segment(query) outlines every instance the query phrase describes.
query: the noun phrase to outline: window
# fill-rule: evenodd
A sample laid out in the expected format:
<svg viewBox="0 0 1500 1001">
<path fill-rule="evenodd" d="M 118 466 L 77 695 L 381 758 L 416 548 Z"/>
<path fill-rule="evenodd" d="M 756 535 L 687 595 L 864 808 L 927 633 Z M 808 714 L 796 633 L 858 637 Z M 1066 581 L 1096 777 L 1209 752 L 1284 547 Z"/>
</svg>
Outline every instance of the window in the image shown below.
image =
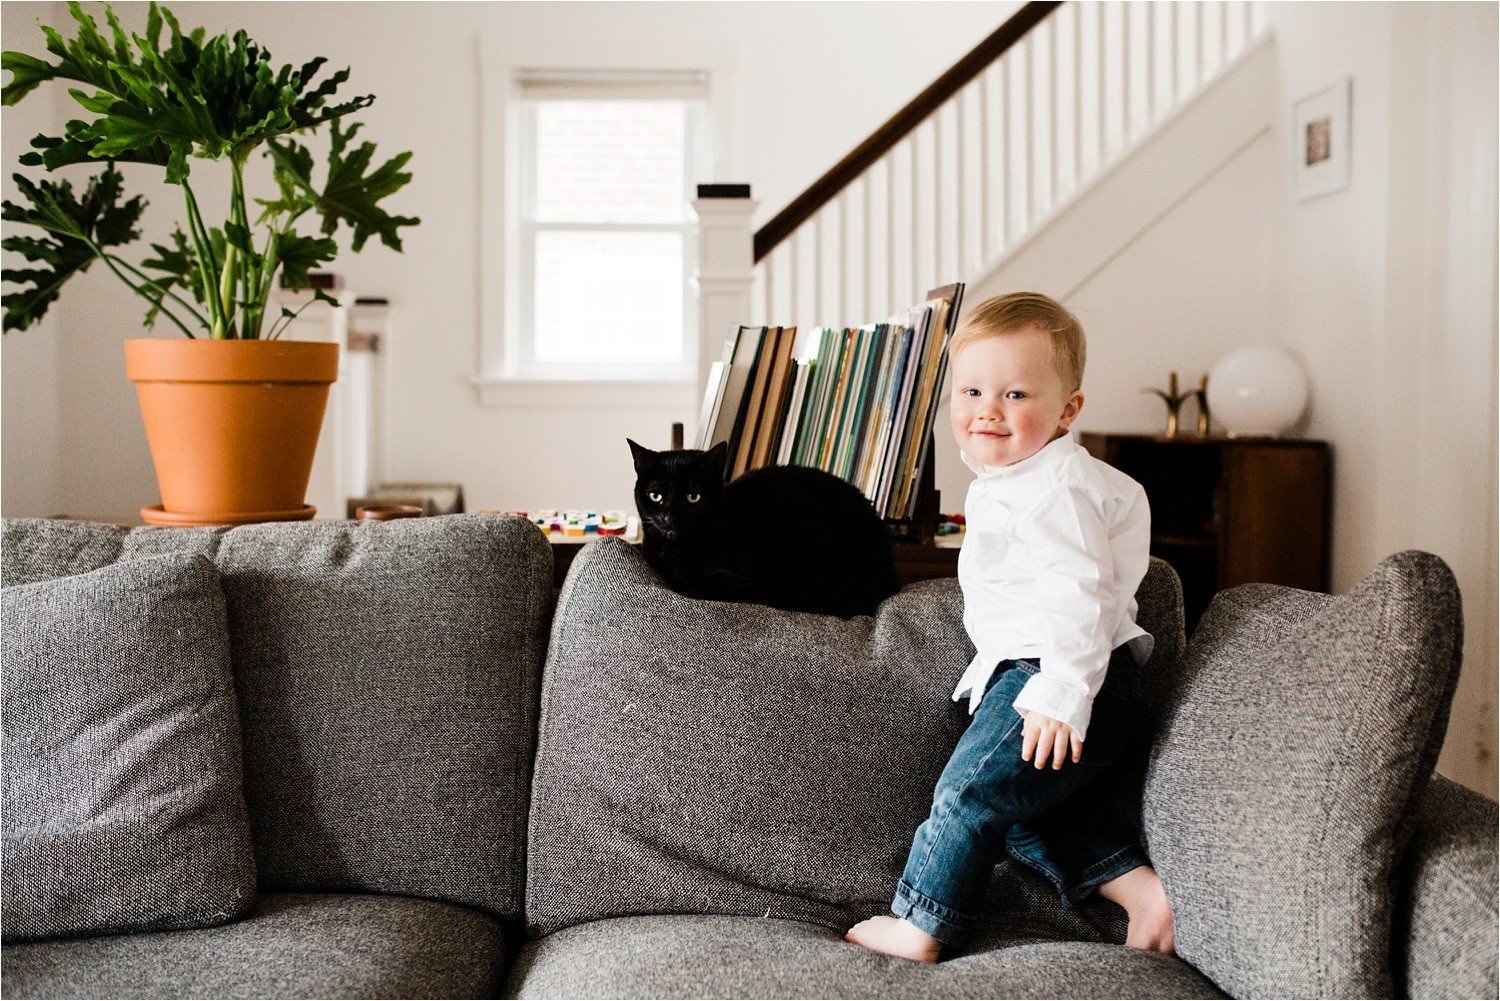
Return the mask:
<svg viewBox="0 0 1500 1001">
<path fill-rule="evenodd" d="M 690 203 L 695 184 L 704 176 L 706 89 L 704 74 L 558 74 L 533 72 L 519 73 L 519 161 L 518 330 L 508 342 L 507 374 L 516 379 L 692 380 L 696 373 L 696 313 L 690 281 L 695 248 Z"/>
</svg>

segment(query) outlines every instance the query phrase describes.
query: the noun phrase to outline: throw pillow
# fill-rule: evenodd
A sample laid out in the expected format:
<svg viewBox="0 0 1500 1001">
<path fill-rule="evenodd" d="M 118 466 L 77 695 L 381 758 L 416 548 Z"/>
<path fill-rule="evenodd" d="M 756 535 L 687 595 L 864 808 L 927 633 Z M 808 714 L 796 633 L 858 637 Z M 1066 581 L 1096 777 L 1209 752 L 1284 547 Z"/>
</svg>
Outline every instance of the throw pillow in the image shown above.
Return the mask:
<svg viewBox="0 0 1500 1001">
<path fill-rule="evenodd" d="M 3 606 L 3 675 L 5 694 L 3 865 L 4 940 L 13 941 L 82 934 L 201 927 L 224 923 L 245 913 L 253 903 L 256 874 L 241 784 L 241 745 L 230 661 L 224 598 L 215 566 L 200 556 L 178 554 L 112 566 L 88 574 L 0 589 Z"/>
<path fill-rule="evenodd" d="M 228 605 L 245 752 L 245 784 L 261 886 L 281 889 L 374 892 L 426 897 L 475 907 L 507 919 L 521 913 L 527 804 L 536 729 L 536 703 L 554 593 L 551 549 L 545 537 L 524 519 L 455 515 L 380 522 L 313 522 L 240 526 L 225 535 L 217 556 Z"/>
<path fill-rule="evenodd" d="M 1177 952 L 1234 997 L 1394 997 L 1390 962 L 1394 869 L 1409 834 L 1417 797 L 1431 773 L 1446 728 L 1462 647 L 1459 593 L 1448 566 L 1431 554 L 1407 551 L 1385 560 L 1347 596 L 1333 597 L 1266 585 L 1246 585 L 1218 594 L 1192 638 L 1168 700 L 1166 729 L 1155 747 L 1145 792 L 1147 842 L 1175 910 Z"/>
<path fill-rule="evenodd" d="M 577 556 L 561 595 L 545 670 L 528 848 L 527 922 L 535 934 L 618 914 L 685 913 L 790 918 L 841 928 L 888 908 L 916 828 L 929 811 L 935 782 L 968 721 L 966 705 L 951 701 L 950 693 L 974 652 L 962 626 L 962 597 L 954 579 L 911 584 L 882 604 L 877 615 L 849 619 L 782 611 L 758 605 L 686 599 L 666 588 L 634 547 L 617 540 L 600 540 Z M 1166 631 L 1170 647 L 1180 630 L 1180 613 Z M 1176 595 L 1169 585 L 1153 593 Z"/>
</svg>

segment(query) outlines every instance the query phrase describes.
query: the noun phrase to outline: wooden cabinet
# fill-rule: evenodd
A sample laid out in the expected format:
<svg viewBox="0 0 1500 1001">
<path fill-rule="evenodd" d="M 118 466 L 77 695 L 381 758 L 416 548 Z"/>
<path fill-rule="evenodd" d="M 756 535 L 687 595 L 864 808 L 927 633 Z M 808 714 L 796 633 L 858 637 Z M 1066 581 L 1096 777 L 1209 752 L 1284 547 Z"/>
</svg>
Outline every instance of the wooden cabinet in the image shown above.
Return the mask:
<svg viewBox="0 0 1500 1001">
<path fill-rule="evenodd" d="M 1331 454 L 1327 442 L 1305 440 L 1175 437 L 1123 434 L 1083 433 L 1079 440 L 1090 453 L 1142 483 L 1150 502 L 1152 518 L 1152 554 L 1170 562 L 1182 579 L 1188 628 L 1194 627 L 1215 591 L 1245 583 L 1264 582 L 1327 592 L 1330 580 Z"/>
</svg>

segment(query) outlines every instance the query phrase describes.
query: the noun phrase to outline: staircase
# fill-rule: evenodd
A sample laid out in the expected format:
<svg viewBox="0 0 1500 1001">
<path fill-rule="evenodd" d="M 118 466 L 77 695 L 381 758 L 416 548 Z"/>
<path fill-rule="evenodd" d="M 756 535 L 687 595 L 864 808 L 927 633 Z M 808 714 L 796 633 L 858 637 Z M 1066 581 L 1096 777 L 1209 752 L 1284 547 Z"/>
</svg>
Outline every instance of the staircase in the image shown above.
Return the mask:
<svg viewBox="0 0 1500 1001">
<path fill-rule="evenodd" d="M 1108 184 L 1119 186 L 1135 152 L 1162 135 L 1264 47 L 1264 18 L 1257 2 L 1107 2 L 1029 3 L 755 234 L 751 312 L 756 323 L 815 325 L 870 323 L 922 299 L 926 290 L 955 279 L 977 285 L 1013 264 L 1022 249 L 1043 246 L 1048 228 L 1060 224 L 1081 201 Z M 1221 146 L 1236 147 L 1254 123 L 1233 122 L 1172 180 L 1178 188 L 1213 167 Z M 1106 256 L 1130 237 L 1128 220 L 1072 269 L 1087 275 L 1088 257 Z M 1149 184 L 1158 199 L 1182 196 L 1172 185 Z M 1240 89 L 1255 89 L 1264 74 L 1253 74 Z M 1096 219 L 1080 225 L 1111 229 L 1109 222 Z M 1137 215 L 1148 223 L 1153 209 L 1147 203 Z M 1065 300 L 1068 288 L 1043 289 Z M 1264 90 L 1249 96 L 1263 107 Z"/>
</svg>

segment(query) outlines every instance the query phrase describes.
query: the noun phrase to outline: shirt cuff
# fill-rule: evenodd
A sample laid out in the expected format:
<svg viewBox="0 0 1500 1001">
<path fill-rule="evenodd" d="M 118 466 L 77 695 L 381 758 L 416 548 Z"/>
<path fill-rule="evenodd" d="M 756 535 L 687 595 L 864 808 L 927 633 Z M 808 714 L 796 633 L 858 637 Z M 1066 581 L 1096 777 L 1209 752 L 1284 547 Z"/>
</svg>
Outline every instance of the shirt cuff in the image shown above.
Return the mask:
<svg viewBox="0 0 1500 1001">
<path fill-rule="evenodd" d="M 1086 739 L 1086 731 L 1091 718 L 1092 700 L 1086 693 L 1043 674 L 1036 674 L 1029 679 L 1013 703 L 1014 709 L 1037 712 L 1063 723 L 1072 728 L 1081 740 Z"/>
</svg>

